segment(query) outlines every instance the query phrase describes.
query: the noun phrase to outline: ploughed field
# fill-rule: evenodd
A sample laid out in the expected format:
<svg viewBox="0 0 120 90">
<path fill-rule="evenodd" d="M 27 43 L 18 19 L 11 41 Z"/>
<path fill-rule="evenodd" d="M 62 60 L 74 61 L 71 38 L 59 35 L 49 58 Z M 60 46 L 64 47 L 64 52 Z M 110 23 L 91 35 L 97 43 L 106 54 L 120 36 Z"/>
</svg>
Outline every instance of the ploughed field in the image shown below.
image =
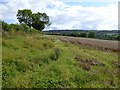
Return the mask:
<svg viewBox="0 0 120 90">
<path fill-rule="evenodd" d="M 120 41 L 105 40 L 96 39 L 88 38 L 86 38 L 74 37 L 62 36 L 58 36 L 58 39 L 64 42 L 66 42 L 78 45 L 85 45 L 94 47 L 98 49 L 110 51 L 118 52 L 120 49 L 119 47 Z"/>
<path fill-rule="evenodd" d="M 114 47 L 114 42 L 112 47 L 111 42 L 107 41 L 111 44 L 106 45 L 108 44 L 103 40 L 104 41 L 99 40 L 94 41 L 96 40 L 90 39 L 86 39 L 69 37 L 53 36 L 49 35 L 45 35 L 38 33 L 25 33 L 21 31 L 16 31 L 12 32 L 6 32 L 2 33 L 2 87 L 5 88 L 118 88 L 119 84 L 118 83 L 118 77 L 119 79 L 118 71 L 120 67 L 120 63 L 118 61 L 118 52 L 110 52 L 97 49 L 88 45 L 83 45 L 86 44 L 92 44 L 93 46 L 97 45 L 108 48 L 112 48 L 116 50 L 117 50 L 115 45 Z"/>
</svg>

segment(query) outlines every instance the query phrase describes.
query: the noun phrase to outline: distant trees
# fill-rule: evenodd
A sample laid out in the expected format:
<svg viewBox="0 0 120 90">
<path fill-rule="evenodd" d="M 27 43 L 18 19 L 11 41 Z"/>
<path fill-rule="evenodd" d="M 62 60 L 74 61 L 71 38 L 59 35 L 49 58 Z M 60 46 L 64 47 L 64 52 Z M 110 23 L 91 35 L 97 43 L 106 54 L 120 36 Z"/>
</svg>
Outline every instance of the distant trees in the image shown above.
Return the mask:
<svg viewBox="0 0 120 90">
<path fill-rule="evenodd" d="M 46 13 L 39 13 L 41 12 L 35 13 L 31 13 L 33 12 L 29 9 L 24 9 L 22 10 L 18 10 L 17 14 L 17 18 L 20 23 L 23 23 L 29 26 L 30 27 L 32 27 L 36 29 L 41 31 L 42 30 L 46 27 L 44 26 L 47 25 L 49 26 L 51 24 L 49 19 L 49 15 L 48 17 Z"/>
<path fill-rule="evenodd" d="M 95 38 L 96 37 L 95 32 L 89 32 L 88 37 L 89 38 Z"/>
<path fill-rule="evenodd" d="M 87 34 L 86 33 L 82 33 L 81 32 L 80 37 L 87 37 Z"/>
<path fill-rule="evenodd" d="M 118 34 L 110 33 L 112 34 L 106 34 L 96 37 L 96 38 L 108 40 L 120 40 L 120 36 L 118 32 Z"/>
<path fill-rule="evenodd" d="M 118 40 L 120 40 L 120 35 L 119 35 L 115 38 Z"/>
<path fill-rule="evenodd" d="M 74 33 L 62 33 L 61 35 L 65 36 L 69 36 L 80 37 L 87 37 L 87 33 L 81 32 L 82 33 L 76 32 L 72 32 Z"/>
</svg>

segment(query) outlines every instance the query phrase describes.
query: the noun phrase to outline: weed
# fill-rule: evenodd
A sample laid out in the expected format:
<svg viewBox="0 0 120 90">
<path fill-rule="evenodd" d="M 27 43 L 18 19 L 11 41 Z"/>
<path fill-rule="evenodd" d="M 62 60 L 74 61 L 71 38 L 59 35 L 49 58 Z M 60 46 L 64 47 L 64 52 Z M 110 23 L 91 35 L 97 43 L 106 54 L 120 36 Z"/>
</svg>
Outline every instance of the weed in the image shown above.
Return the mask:
<svg viewBox="0 0 120 90">
<path fill-rule="evenodd" d="M 3 32 L 2 53 L 2 84 L 3 88 L 56 88 L 110 88 L 114 88 L 118 87 L 118 80 L 117 80 L 119 76 L 118 73 L 119 66 L 118 59 L 118 54 L 115 52 L 108 52 L 97 50 L 97 49 L 82 45 L 77 46 L 75 44 L 79 44 L 79 42 L 75 43 L 74 41 L 70 41 L 74 44 L 67 43 L 67 39 L 62 42 L 57 39 L 56 36 L 49 36 L 43 35 L 37 32 L 33 33 L 32 34 L 33 31 L 25 33 L 24 33 L 20 31 L 16 31 L 14 32 Z"/>
<path fill-rule="evenodd" d="M 53 48 L 54 51 L 56 56 L 55 60 L 57 60 L 59 56 L 60 52 L 61 51 L 57 48 Z"/>
</svg>

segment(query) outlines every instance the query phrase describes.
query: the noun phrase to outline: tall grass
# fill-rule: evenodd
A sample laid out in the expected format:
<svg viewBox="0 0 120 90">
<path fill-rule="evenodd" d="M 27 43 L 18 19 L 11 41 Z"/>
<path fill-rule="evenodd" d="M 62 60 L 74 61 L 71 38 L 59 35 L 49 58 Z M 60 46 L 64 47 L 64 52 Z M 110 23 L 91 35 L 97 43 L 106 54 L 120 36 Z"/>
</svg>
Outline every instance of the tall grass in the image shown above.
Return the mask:
<svg viewBox="0 0 120 90">
<path fill-rule="evenodd" d="M 118 86 L 118 76 L 117 72 L 119 68 L 116 63 L 117 61 L 118 60 L 117 53 L 113 52 L 108 52 L 96 50 L 97 49 L 86 47 L 88 46 L 78 46 L 59 41 L 54 35 L 53 37 L 44 35 L 37 33 L 32 34 L 28 33 L 23 34 L 20 32 L 4 32 L 4 34 L 2 40 L 2 51 L 3 49 L 2 56 L 2 72 L 3 70 L 2 77 L 2 84 L 3 88 L 55 88 L 117 88 Z M 87 60 L 92 61 L 96 60 L 96 62 L 103 63 L 104 63 L 104 66 L 98 66 L 100 65 L 93 66 L 87 62 Z M 82 64 L 80 63 L 85 63 L 89 64 L 91 68 L 88 70 L 84 69 Z M 114 61 L 115 63 L 111 63 Z"/>
</svg>

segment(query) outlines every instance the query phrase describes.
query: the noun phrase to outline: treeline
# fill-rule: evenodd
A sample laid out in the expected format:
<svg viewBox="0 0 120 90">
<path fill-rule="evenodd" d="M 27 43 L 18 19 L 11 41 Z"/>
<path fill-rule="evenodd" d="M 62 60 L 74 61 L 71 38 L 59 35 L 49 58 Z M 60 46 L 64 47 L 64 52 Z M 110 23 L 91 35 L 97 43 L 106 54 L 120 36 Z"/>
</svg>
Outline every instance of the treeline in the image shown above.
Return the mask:
<svg viewBox="0 0 120 90">
<path fill-rule="evenodd" d="M 54 30 L 50 31 L 44 31 L 42 32 L 50 35 L 57 35 L 68 36 L 79 37 L 90 38 L 94 38 L 108 40 L 120 40 L 120 36 L 118 31 L 114 30 L 116 31 L 112 30 L 114 31 L 104 31 L 90 30 L 84 30 L 86 31 L 82 30 Z"/>
<path fill-rule="evenodd" d="M 80 33 L 76 33 L 66 34 L 64 33 L 60 35 L 67 36 L 71 36 L 78 37 L 82 37 L 95 38 L 96 36 L 97 35 L 93 32 L 91 32 L 87 33 L 84 32 Z"/>
<path fill-rule="evenodd" d="M 96 37 L 100 39 L 111 40 L 119 40 L 120 42 L 120 35 L 118 34 L 103 34 L 105 35 L 98 36 Z"/>
</svg>

